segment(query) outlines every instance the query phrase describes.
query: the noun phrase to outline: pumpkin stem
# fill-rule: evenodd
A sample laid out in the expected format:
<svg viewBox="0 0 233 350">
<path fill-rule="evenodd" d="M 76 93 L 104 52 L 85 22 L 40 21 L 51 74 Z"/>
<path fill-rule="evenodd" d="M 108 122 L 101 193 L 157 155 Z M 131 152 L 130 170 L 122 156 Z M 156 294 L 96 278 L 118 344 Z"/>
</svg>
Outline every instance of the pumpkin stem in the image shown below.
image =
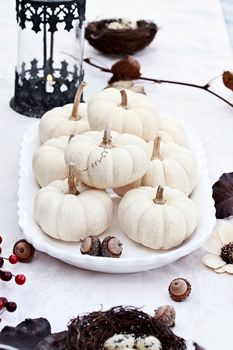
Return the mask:
<svg viewBox="0 0 233 350">
<path fill-rule="evenodd" d="M 100 145 L 99 146 L 99 147 L 108 148 L 108 149 L 111 148 L 116 147 L 112 144 L 112 140 L 111 131 L 109 127 L 110 126 L 107 126 L 104 131 L 104 133 L 102 141 Z"/>
<path fill-rule="evenodd" d="M 127 95 L 125 90 L 120 90 L 121 98 L 121 102 L 120 107 L 127 109 L 128 107 L 128 102 Z"/>
<path fill-rule="evenodd" d="M 153 161 L 153 160 L 157 159 L 161 159 L 160 153 L 161 137 L 159 136 L 157 136 L 154 141 L 153 149 L 152 154 L 151 160 Z"/>
<path fill-rule="evenodd" d="M 159 185 L 157 189 L 156 195 L 157 196 L 153 199 L 154 203 L 159 204 L 165 204 L 165 199 L 164 201 L 163 196 L 164 189 L 163 187 Z"/>
<path fill-rule="evenodd" d="M 69 136 L 68 143 L 70 143 L 71 139 L 75 136 L 72 134 Z"/>
<path fill-rule="evenodd" d="M 81 119 L 82 118 L 78 115 L 78 111 L 81 98 L 83 91 L 87 84 L 87 83 L 83 81 L 79 86 L 76 93 L 74 101 L 74 103 L 71 116 L 68 118 L 71 120 L 77 121 Z"/>
<path fill-rule="evenodd" d="M 68 194 L 77 195 L 79 194 L 79 192 L 76 187 L 76 180 L 77 174 L 75 165 L 72 163 L 70 163 L 69 166 L 68 182 L 68 186 L 69 190 L 68 189 Z"/>
</svg>

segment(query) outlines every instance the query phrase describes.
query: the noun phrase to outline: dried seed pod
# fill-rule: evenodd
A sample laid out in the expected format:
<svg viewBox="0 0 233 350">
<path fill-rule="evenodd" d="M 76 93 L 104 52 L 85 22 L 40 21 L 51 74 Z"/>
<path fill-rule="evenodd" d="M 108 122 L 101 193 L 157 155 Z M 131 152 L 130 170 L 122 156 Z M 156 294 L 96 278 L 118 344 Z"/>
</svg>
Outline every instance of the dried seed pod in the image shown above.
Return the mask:
<svg viewBox="0 0 233 350">
<path fill-rule="evenodd" d="M 222 77 L 224 85 L 228 88 L 233 91 L 233 72 L 228 71 L 224 71 Z"/>
<path fill-rule="evenodd" d="M 175 278 L 170 284 L 168 289 L 171 299 L 177 302 L 180 302 L 186 299 L 190 295 L 191 289 L 191 285 L 186 279 L 182 278 Z"/>
<path fill-rule="evenodd" d="M 17 256 L 19 261 L 22 262 L 26 262 L 24 263 L 30 262 L 33 258 L 35 251 L 35 249 L 32 244 L 28 243 L 25 239 L 24 239 L 17 241 L 14 245 L 13 249 L 13 253 Z"/>
<path fill-rule="evenodd" d="M 154 318 L 162 322 L 167 326 L 169 327 L 173 327 L 175 326 L 175 322 L 176 314 L 174 307 L 170 305 L 164 305 L 155 310 Z"/>
<path fill-rule="evenodd" d="M 108 236 L 103 240 L 101 248 L 102 256 L 106 257 L 119 258 L 122 253 L 123 247 L 122 249 L 122 244 L 116 237 Z"/>
<path fill-rule="evenodd" d="M 144 88 L 145 87 L 141 85 L 137 85 L 131 80 L 121 80 L 114 82 L 108 85 L 106 88 L 113 87 L 118 89 L 119 90 L 125 89 L 130 90 L 134 92 L 139 93 L 146 95 L 146 93 Z"/>
<path fill-rule="evenodd" d="M 83 254 L 87 254 L 93 256 L 100 256 L 101 250 L 101 244 L 100 239 L 96 236 L 92 235 L 87 237 L 83 240 L 81 240 L 82 243 L 80 248 L 80 252 Z"/>
</svg>

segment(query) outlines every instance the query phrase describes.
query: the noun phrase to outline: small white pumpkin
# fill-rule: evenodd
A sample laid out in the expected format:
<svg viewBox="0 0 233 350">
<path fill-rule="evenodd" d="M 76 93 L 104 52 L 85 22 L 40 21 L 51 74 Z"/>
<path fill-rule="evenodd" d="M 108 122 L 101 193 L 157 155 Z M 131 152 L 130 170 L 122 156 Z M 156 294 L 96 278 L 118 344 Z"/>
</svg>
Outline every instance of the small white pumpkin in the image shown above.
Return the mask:
<svg viewBox="0 0 233 350">
<path fill-rule="evenodd" d="M 147 96 L 128 90 L 120 90 L 113 88 L 108 88 L 96 94 L 88 103 L 88 118 L 90 126 L 92 130 L 103 130 L 110 124 L 111 129 L 121 133 L 129 133 L 140 137 L 147 141 L 153 140 L 156 133 L 160 125 L 160 118 L 158 112 Z"/>
<path fill-rule="evenodd" d="M 149 147 L 147 143 L 138 137 L 130 134 L 120 134 L 116 132 L 111 132 L 107 129 L 101 132 L 97 131 L 91 131 L 84 134 L 73 137 L 70 142 L 65 152 L 65 158 L 67 163 L 75 163 L 79 169 L 83 170 L 81 173 L 81 181 L 90 186 L 102 189 L 121 186 L 125 185 L 143 176 L 149 167 L 150 156 Z"/>
<path fill-rule="evenodd" d="M 181 191 L 167 187 L 163 188 L 158 185 L 158 188 L 146 187 L 140 187 L 127 192 L 121 201 L 118 208 L 118 220 L 121 227 L 125 234 L 134 241 L 152 249 L 168 249 L 173 248 L 179 245 L 191 235 L 195 229 L 197 224 L 197 213 L 195 203 L 184 194 Z"/>
<path fill-rule="evenodd" d="M 89 124 L 87 118 L 87 103 L 80 103 L 80 101 L 84 87 L 86 86 L 86 82 L 82 82 L 79 87 L 76 94 L 74 104 L 67 104 L 62 107 L 57 107 L 45 113 L 42 117 L 39 126 L 39 134 L 41 142 L 43 143 L 49 139 L 54 138 L 61 136 L 68 136 L 72 135 L 81 134 L 86 131 L 90 130 Z"/>
<path fill-rule="evenodd" d="M 160 123 L 160 127 L 154 137 L 159 136 L 161 137 L 162 142 L 166 143 L 169 142 L 173 142 L 183 146 L 187 146 L 188 144 L 187 138 L 186 135 L 184 128 L 182 124 L 179 120 L 169 117 L 161 117 Z"/>
<path fill-rule="evenodd" d="M 80 183 L 77 187 L 75 178 L 76 174 L 73 166 L 69 166 L 69 179 L 64 181 L 59 180 L 51 183 L 47 186 L 39 190 L 34 202 L 34 218 L 37 223 L 46 234 L 54 238 L 66 241 L 79 241 L 90 235 L 98 235 L 105 231 L 111 224 L 113 217 L 113 203 L 107 192 L 88 188 Z"/>
<path fill-rule="evenodd" d="M 32 165 L 33 170 L 36 180 L 40 187 L 43 187 L 56 180 L 63 180 L 68 177 L 68 168 L 65 162 L 64 155 L 65 150 L 68 144 L 69 138 L 68 136 L 62 136 L 57 138 L 51 139 L 47 141 L 40 147 L 36 151 L 33 156 Z"/>
<path fill-rule="evenodd" d="M 141 186 L 148 186 L 155 187 L 159 185 L 178 189 L 188 195 L 191 193 L 195 186 L 197 181 L 197 164 L 190 150 L 175 143 L 169 143 L 161 144 L 161 137 L 156 137 L 153 143 L 150 143 L 152 154 L 149 168 L 143 177 L 135 182 L 126 186 L 114 190 L 119 196 L 123 196 L 128 190 Z"/>
</svg>

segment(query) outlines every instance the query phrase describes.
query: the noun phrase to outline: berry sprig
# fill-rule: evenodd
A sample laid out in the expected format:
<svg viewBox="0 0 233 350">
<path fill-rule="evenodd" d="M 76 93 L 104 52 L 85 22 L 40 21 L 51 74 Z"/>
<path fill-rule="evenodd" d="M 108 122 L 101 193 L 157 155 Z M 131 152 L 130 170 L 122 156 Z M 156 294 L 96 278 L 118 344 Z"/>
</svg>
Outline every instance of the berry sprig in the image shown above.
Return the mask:
<svg viewBox="0 0 233 350">
<path fill-rule="evenodd" d="M 6 261 L 13 265 L 19 262 L 19 258 L 14 254 L 12 254 L 8 257 L 9 258 L 0 256 L 0 280 L 5 282 L 9 282 L 14 276 L 15 283 L 18 285 L 22 285 L 26 282 L 26 278 L 23 274 L 19 274 L 15 275 L 11 272 L 6 270 L 1 269 Z M 10 312 L 14 312 L 17 308 L 17 304 L 13 301 L 8 301 L 8 299 L 4 297 L 0 297 L 0 314 L 1 314 L 6 311 Z M 2 236 L 0 236 L 0 245 L 2 242 Z M 2 249 L 0 246 L 0 254 L 2 253 Z"/>
</svg>

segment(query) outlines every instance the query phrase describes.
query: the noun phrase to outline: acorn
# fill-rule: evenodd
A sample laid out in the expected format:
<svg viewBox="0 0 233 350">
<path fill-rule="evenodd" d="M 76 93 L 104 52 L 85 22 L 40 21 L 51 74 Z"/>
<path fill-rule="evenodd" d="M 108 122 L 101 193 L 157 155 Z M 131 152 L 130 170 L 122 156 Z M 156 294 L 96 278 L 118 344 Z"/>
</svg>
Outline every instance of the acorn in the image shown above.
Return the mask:
<svg viewBox="0 0 233 350">
<path fill-rule="evenodd" d="M 14 245 L 13 249 L 13 253 L 17 256 L 19 261 L 22 262 L 26 263 L 30 262 L 33 258 L 35 251 L 35 249 L 32 244 L 31 244 L 24 239 L 17 241 Z"/>
<path fill-rule="evenodd" d="M 180 302 L 186 299 L 187 299 L 190 294 L 191 290 L 191 285 L 186 279 L 182 278 L 175 278 L 170 284 L 168 289 L 171 299 L 177 302 Z"/>
<path fill-rule="evenodd" d="M 101 254 L 101 244 L 100 240 L 97 236 L 91 235 L 89 236 L 88 236 L 83 240 L 81 240 L 82 244 L 81 243 L 80 251 L 83 255 L 86 254 L 93 256 L 100 256 Z"/>
<path fill-rule="evenodd" d="M 176 314 L 174 307 L 170 305 L 165 305 L 161 306 L 157 309 L 153 311 L 155 311 L 154 318 L 162 322 L 168 327 L 173 327 L 175 326 L 175 322 Z"/>
<path fill-rule="evenodd" d="M 123 248 L 122 246 L 123 244 L 115 237 L 111 236 L 107 236 L 102 242 L 101 249 L 102 256 L 105 257 L 118 258 L 121 256 Z"/>
</svg>

